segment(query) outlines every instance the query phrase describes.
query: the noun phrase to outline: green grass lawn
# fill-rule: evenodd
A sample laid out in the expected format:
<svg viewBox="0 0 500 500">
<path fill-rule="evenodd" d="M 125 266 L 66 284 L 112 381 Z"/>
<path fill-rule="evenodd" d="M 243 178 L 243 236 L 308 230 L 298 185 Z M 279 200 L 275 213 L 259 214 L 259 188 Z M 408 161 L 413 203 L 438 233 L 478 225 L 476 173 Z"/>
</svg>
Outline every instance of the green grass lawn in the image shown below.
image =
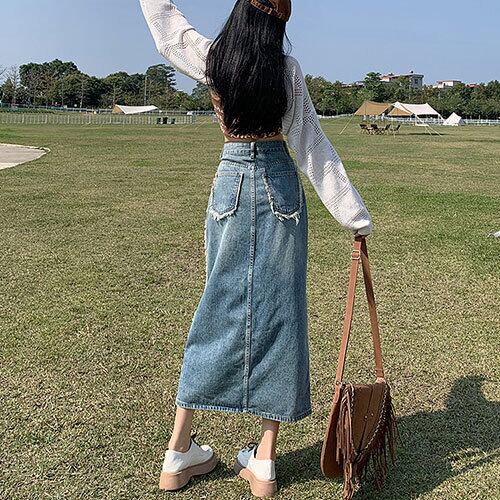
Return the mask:
<svg viewBox="0 0 500 500">
<path fill-rule="evenodd" d="M 174 401 L 186 334 L 204 286 L 203 228 L 206 205 L 222 142 L 217 125 L 206 123 L 168 128 L 133 127 L 0 126 L 0 142 L 45 146 L 52 150 L 42 160 L 0 172 L 0 498 L 108 499 L 163 498 L 156 486 L 174 412 Z M 443 128 L 441 137 L 427 135 L 421 128 L 404 128 L 400 136 L 362 136 L 353 123 L 341 137 L 342 121 L 328 121 L 323 126 L 345 162 L 348 173 L 368 205 L 377 228 L 368 241 L 380 318 L 387 379 L 392 385 L 402 442 L 382 494 L 367 487 L 356 499 L 500 499 L 500 241 L 486 236 L 500 228 L 500 128 Z M 276 465 L 281 499 L 340 499 L 341 483 L 324 480 L 319 469 L 320 448 L 330 403 L 345 300 L 352 236 L 336 223 L 305 180 L 309 217 L 309 264 L 308 285 L 313 415 L 295 424 L 282 424 Z M 214 474 L 169 497 L 177 499 L 250 499 L 246 483 L 233 475 L 232 464 L 239 447 L 258 437 L 259 420 L 252 416 L 207 412 L 194 417 L 200 441 L 212 444 L 222 459 Z M 373 365 L 366 306 L 360 292 L 345 378 L 360 381 L 373 381 Z"/>
</svg>

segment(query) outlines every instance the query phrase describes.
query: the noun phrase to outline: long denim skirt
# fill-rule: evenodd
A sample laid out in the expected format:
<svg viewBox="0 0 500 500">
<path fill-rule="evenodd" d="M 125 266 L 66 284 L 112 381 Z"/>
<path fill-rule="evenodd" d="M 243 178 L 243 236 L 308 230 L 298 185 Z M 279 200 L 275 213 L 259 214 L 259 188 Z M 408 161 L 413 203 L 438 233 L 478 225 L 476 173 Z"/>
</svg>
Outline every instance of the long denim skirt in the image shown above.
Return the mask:
<svg viewBox="0 0 500 500">
<path fill-rule="evenodd" d="M 233 142 L 224 144 L 208 201 L 205 224 L 206 275 L 205 288 L 194 314 L 186 342 L 176 401 L 178 407 L 248 413 L 273 420 L 291 422 L 311 414 L 310 391 L 306 281 L 308 241 L 308 221 L 305 195 L 298 169 L 284 141 Z"/>
</svg>

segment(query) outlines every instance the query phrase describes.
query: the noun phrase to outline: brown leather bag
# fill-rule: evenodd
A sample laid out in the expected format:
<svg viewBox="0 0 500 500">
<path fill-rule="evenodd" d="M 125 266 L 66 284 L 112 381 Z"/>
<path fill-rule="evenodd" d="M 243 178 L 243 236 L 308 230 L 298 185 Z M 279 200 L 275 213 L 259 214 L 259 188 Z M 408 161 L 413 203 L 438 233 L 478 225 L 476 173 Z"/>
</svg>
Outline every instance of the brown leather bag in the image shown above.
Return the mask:
<svg viewBox="0 0 500 500">
<path fill-rule="evenodd" d="M 334 395 L 321 454 L 321 470 L 327 478 L 344 476 L 343 498 L 347 500 L 351 499 L 355 492 L 361 485 L 361 481 L 365 479 L 371 462 L 374 481 L 379 490 L 382 486 L 387 472 L 387 447 L 390 453 L 391 460 L 394 464 L 394 453 L 395 441 L 399 437 L 389 384 L 385 381 L 382 358 L 378 322 L 365 237 L 355 237 L 349 283 L 347 304 L 344 321 L 342 340 L 338 360 Z M 357 277 L 360 261 L 361 261 L 369 310 L 377 379 L 374 384 L 356 384 L 343 382 L 343 374 L 352 321 Z"/>
</svg>

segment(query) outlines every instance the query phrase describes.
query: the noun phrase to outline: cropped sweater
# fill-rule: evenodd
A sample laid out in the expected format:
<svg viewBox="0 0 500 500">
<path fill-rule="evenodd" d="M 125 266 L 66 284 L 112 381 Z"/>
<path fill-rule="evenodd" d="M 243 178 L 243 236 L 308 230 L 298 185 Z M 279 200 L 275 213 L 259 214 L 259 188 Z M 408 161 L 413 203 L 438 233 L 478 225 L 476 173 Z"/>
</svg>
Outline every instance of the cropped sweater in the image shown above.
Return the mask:
<svg viewBox="0 0 500 500">
<path fill-rule="evenodd" d="M 283 133 L 295 154 L 299 170 L 305 174 L 328 211 L 344 227 L 352 231 L 356 235 L 369 235 L 373 229 L 372 219 L 360 195 L 349 179 L 341 159 L 323 131 L 306 85 L 300 65 L 294 57 L 287 56 L 287 72 L 292 85 L 288 92 L 288 109 L 283 119 Z M 212 41 L 197 32 L 171 0 L 140 0 L 141 7 L 159 53 L 169 61 L 177 70 L 201 83 L 207 83 L 205 74 L 207 54 Z"/>
</svg>

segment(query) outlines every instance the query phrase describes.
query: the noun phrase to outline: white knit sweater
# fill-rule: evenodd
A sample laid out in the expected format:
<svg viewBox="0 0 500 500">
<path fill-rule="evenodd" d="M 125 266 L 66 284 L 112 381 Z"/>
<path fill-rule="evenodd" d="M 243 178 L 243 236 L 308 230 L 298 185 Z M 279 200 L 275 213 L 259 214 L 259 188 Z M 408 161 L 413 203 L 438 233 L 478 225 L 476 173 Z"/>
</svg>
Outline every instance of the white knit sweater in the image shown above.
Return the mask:
<svg viewBox="0 0 500 500">
<path fill-rule="evenodd" d="M 324 205 L 335 219 L 344 227 L 359 235 L 369 235 L 373 229 L 373 224 L 369 213 L 361 197 L 349 180 L 340 157 L 323 132 L 310 96 L 298 60 L 287 55 L 287 69 L 292 82 L 292 87 L 289 91 L 289 99 L 288 110 L 283 119 L 283 131 L 291 148 L 295 151 L 298 167 L 308 178 Z M 142 9 L 158 50 L 178 71 L 202 83 L 206 83 L 205 71 L 207 54 L 212 40 L 205 38 L 194 29 L 171 0 L 140 0 Z"/>
</svg>

